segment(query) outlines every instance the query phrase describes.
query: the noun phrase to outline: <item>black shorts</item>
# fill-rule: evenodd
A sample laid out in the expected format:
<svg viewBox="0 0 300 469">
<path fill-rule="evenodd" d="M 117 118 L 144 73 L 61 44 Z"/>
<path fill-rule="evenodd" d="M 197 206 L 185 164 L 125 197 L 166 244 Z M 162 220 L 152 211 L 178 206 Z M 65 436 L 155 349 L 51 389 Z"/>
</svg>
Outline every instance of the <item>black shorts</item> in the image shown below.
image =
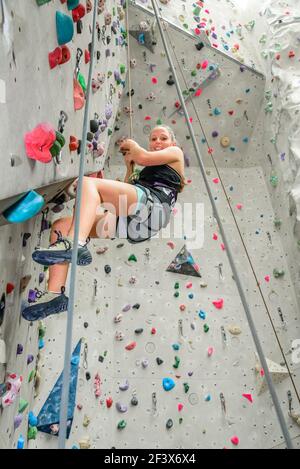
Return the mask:
<svg viewBox="0 0 300 469">
<path fill-rule="evenodd" d="M 151 190 L 141 185 L 135 184 L 144 191 L 144 195 L 141 201 L 142 204 L 137 212 L 133 215 L 122 217 L 117 217 L 116 232 L 116 238 L 127 239 L 131 244 L 142 242 L 154 236 L 163 228 L 167 226 L 170 220 L 171 208 L 167 203 L 163 203 Z"/>
</svg>

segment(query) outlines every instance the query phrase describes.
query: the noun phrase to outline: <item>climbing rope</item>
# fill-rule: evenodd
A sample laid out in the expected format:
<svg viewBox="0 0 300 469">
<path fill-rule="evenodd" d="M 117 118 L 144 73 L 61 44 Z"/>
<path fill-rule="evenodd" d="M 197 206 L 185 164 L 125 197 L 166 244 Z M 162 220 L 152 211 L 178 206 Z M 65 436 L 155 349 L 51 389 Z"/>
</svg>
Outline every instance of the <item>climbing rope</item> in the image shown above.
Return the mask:
<svg viewBox="0 0 300 469">
<path fill-rule="evenodd" d="M 152 6 L 154 10 L 163 44 L 165 50 L 175 83 L 180 102 L 186 119 L 187 124 L 201 172 L 208 194 L 213 210 L 214 217 L 217 221 L 219 228 L 225 247 L 228 258 L 240 296 L 246 315 L 254 342 L 256 347 L 267 384 L 272 398 L 278 419 L 288 449 L 293 449 L 293 447 L 291 439 L 277 395 L 274 388 L 266 360 L 254 323 L 240 279 L 226 235 L 224 231 L 223 225 L 215 203 L 213 195 L 211 191 L 205 171 L 205 169 L 195 136 L 193 128 L 191 124 L 183 96 L 167 43 L 161 23 L 161 17 L 157 6 L 155 0 L 151 0 Z"/>
<path fill-rule="evenodd" d="M 77 263 L 78 249 L 80 213 L 81 209 L 82 186 L 84 174 L 85 158 L 85 151 L 87 138 L 88 122 L 92 77 L 94 61 L 94 50 L 96 26 L 96 17 L 98 1 L 94 0 L 93 16 L 92 35 L 91 57 L 89 69 L 83 125 L 79 171 L 78 182 L 76 192 L 76 199 L 74 215 L 75 219 L 75 226 L 71 264 L 70 287 L 70 291 L 67 315 L 66 338 L 64 359 L 63 380 L 60 411 L 60 425 L 58 441 L 58 446 L 60 450 L 65 448 L 67 426 L 69 395 L 70 377 L 72 346 L 73 316 L 74 309 Z"/>
<path fill-rule="evenodd" d="M 279 347 L 281 351 L 285 364 L 290 376 L 291 381 L 293 385 L 295 393 L 300 402 L 300 396 L 287 360 L 282 347 L 274 324 L 265 297 L 261 288 L 260 283 L 253 264 L 243 236 L 242 234 L 235 215 L 228 195 L 220 173 L 214 157 L 212 152 L 209 152 L 213 165 L 215 169 L 228 205 L 236 227 L 246 255 L 248 260 L 260 294 L 262 300 L 268 316 L 275 336 Z M 197 118 L 207 146 L 208 152 L 210 149 L 207 136 L 203 127 L 196 107 L 193 99 L 191 99 L 191 103 L 194 111 Z M 184 82 L 187 89 L 189 88 L 184 74 L 179 60 L 176 53 L 176 49 L 174 46 L 172 49 L 179 69 Z M 165 33 L 168 38 L 169 44 L 173 45 L 167 28 L 163 25 Z"/>
</svg>

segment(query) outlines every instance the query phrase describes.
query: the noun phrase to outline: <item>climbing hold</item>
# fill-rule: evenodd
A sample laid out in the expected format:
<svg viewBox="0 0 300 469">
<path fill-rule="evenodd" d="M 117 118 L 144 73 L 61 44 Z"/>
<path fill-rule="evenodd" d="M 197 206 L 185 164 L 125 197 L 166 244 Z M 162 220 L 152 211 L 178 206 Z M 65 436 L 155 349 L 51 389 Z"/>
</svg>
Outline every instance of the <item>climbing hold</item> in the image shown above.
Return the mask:
<svg viewBox="0 0 300 469">
<path fill-rule="evenodd" d="M 26 409 L 28 405 L 28 401 L 22 398 L 20 398 L 18 410 L 19 413 L 21 413 Z"/>
<path fill-rule="evenodd" d="M 180 345 L 175 343 L 175 344 L 172 345 L 172 348 L 177 351 L 180 349 Z"/>
<path fill-rule="evenodd" d="M 116 405 L 117 410 L 122 413 L 123 413 L 127 412 L 128 408 L 126 405 L 122 404 L 119 402 L 117 402 Z"/>
<path fill-rule="evenodd" d="M 131 309 L 131 305 L 129 304 L 125 306 L 124 306 L 122 310 L 124 312 L 126 312 L 130 310 Z"/>
<path fill-rule="evenodd" d="M 273 274 L 275 278 L 279 278 L 284 276 L 285 275 L 285 271 L 284 270 L 280 270 L 276 268 L 273 270 Z"/>
<path fill-rule="evenodd" d="M 89 437 L 85 437 L 87 438 L 83 438 L 78 442 L 79 444 L 80 449 L 89 449 L 91 445 Z"/>
<path fill-rule="evenodd" d="M 28 415 L 28 421 L 29 425 L 33 427 L 37 426 L 38 419 L 37 418 L 31 410 Z"/>
<path fill-rule="evenodd" d="M 49 163 L 52 159 L 52 154 L 51 156 L 50 150 L 52 146 L 56 140 L 56 133 L 52 125 L 47 123 L 41 123 L 36 126 L 32 131 L 26 133 L 24 137 L 25 148 L 27 156 L 32 159 L 45 163 Z"/>
<path fill-rule="evenodd" d="M 242 331 L 240 327 L 236 326 L 230 326 L 228 329 L 231 334 L 233 335 L 237 335 L 241 334 Z"/>
<path fill-rule="evenodd" d="M 107 408 L 110 408 L 111 407 L 113 403 L 113 399 L 110 397 L 109 396 L 106 400 L 106 404 Z"/>
<path fill-rule="evenodd" d="M 74 32 L 74 28 L 72 20 L 69 16 L 57 10 L 56 15 L 56 26 L 57 40 L 59 45 L 63 45 L 71 41 L 73 37 Z"/>
<path fill-rule="evenodd" d="M 237 209 L 240 210 L 244 207 L 243 206 L 241 203 L 238 203 L 236 206 Z"/>
<path fill-rule="evenodd" d="M 138 328 L 137 330 L 136 328 L 134 332 L 137 334 L 141 334 L 143 332 L 143 328 Z"/>
<path fill-rule="evenodd" d="M 163 361 L 161 358 L 157 357 L 156 360 L 157 364 L 160 365 L 164 362 Z"/>
<path fill-rule="evenodd" d="M 77 7 L 73 9 L 72 10 L 72 15 L 73 21 L 77 23 L 78 22 L 80 21 L 82 17 L 86 14 L 86 10 L 85 6 L 79 3 Z"/>
<path fill-rule="evenodd" d="M 24 439 L 22 435 L 21 434 L 17 441 L 17 449 L 24 449 L 24 443 L 25 443 Z"/>
<path fill-rule="evenodd" d="M 224 300 L 222 299 L 215 301 L 212 302 L 214 306 L 218 309 L 222 309 L 224 304 Z"/>
<path fill-rule="evenodd" d="M 180 304 L 180 311 L 185 311 L 186 307 L 186 306 L 182 304 L 181 306 Z"/>
<path fill-rule="evenodd" d="M 171 429 L 173 426 L 173 421 L 172 419 L 168 419 L 166 423 L 166 427 L 167 429 Z"/>
<path fill-rule="evenodd" d="M 207 353 L 208 357 L 212 356 L 212 355 L 214 351 L 213 347 L 210 346 L 207 351 Z"/>
<path fill-rule="evenodd" d="M 111 271 L 111 267 L 109 265 L 105 265 L 104 268 L 106 274 L 109 274 Z"/>
<path fill-rule="evenodd" d="M 36 370 L 32 370 L 29 374 L 28 378 L 28 382 L 30 382 L 34 379 L 36 372 Z"/>
<path fill-rule="evenodd" d="M 125 428 L 127 424 L 125 420 L 121 420 L 121 422 L 120 420 L 117 426 L 118 430 L 119 428 L 120 430 Z"/>
<path fill-rule="evenodd" d="M 91 375 L 90 372 L 87 371 L 85 374 L 85 375 L 87 381 L 91 379 Z"/>
<path fill-rule="evenodd" d="M 36 426 L 29 426 L 27 436 L 28 440 L 33 440 L 31 439 L 35 440 L 37 435 L 37 433 L 38 431 Z"/>
<path fill-rule="evenodd" d="M 219 108 L 215 108 L 213 111 L 213 113 L 216 117 L 217 116 L 221 114 L 221 110 Z"/>
<path fill-rule="evenodd" d="M 137 406 L 138 404 L 138 400 L 136 396 L 134 394 L 131 400 L 131 405 L 133 406 Z"/>
<path fill-rule="evenodd" d="M 147 359 L 143 359 L 141 363 L 143 368 L 147 368 L 149 364 L 149 361 Z"/>
<path fill-rule="evenodd" d="M 239 438 L 237 436 L 233 436 L 231 439 L 232 445 L 233 443 L 236 447 L 239 443 Z"/>
<path fill-rule="evenodd" d="M 227 148 L 230 144 L 230 139 L 227 137 L 222 137 L 220 142 L 222 147 Z"/>
<path fill-rule="evenodd" d="M 200 310 L 198 314 L 199 317 L 203 320 L 207 319 L 206 318 L 206 313 L 204 311 Z"/>
<path fill-rule="evenodd" d="M 124 391 L 128 390 L 129 386 L 129 383 L 127 379 L 124 384 L 123 382 L 123 384 L 119 385 L 119 389 L 123 391 Z"/>
<path fill-rule="evenodd" d="M 204 324 L 203 328 L 205 333 L 207 333 L 209 330 L 209 326 L 206 324 Z"/>
<path fill-rule="evenodd" d="M 251 394 L 250 394 L 245 393 L 241 395 L 246 398 L 249 402 L 253 403 L 253 398 Z"/>
<path fill-rule="evenodd" d="M 184 392 L 187 393 L 188 392 L 190 388 L 188 384 L 189 383 L 183 383 L 184 388 Z"/>
<path fill-rule="evenodd" d="M 178 406 L 177 407 L 179 412 L 181 412 L 183 408 L 184 407 L 182 403 L 178 403 Z"/>
<path fill-rule="evenodd" d="M 16 430 L 21 424 L 23 419 L 23 415 L 22 414 L 18 414 L 18 415 L 14 417 L 14 430 Z"/>
<path fill-rule="evenodd" d="M 30 353 L 27 357 L 27 365 L 31 363 L 34 359 L 34 356 L 31 354 Z"/>
<path fill-rule="evenodd" d="M 23 353 L 23 348 L 22 344 L 17 344 L 17 355 L 19 355 Z"/>
<path fill-rule="evenodd" d="M 209 394 L 205 396 L 204 399 L 206 402 L 210 402 L 211 400 L 211 395 Z"/>
<path fill-rule="evenodd" d="M 155 327 L 154 326 L 151 330 L 151 334 L 154 335 L 155 335 L 157 331 Z"/>
<path fill-rule="evenodd" d="M 173 364 L 173 368 L 177 369 L 179 366 L 180 362 L 180 358 L 177 356 L 174 357 L 175 363 Z"/>
<path fill-rule="evenodd" d="M 171 390 L 175 387 L 175 383 L 173 379 L 169 378 L 164 378 L 162 383 L 163 385 L 163 387 L 165 391 L 169 391 Z"/>
<path fill-rule="evenodd" d="M 133 350 L 136 346 L 137 345 L 136 342 L 132 341 L 134 342 L 129 343 L 126 347 L 125 345 L 125 349 L 129 351 Z"/>
</svg>

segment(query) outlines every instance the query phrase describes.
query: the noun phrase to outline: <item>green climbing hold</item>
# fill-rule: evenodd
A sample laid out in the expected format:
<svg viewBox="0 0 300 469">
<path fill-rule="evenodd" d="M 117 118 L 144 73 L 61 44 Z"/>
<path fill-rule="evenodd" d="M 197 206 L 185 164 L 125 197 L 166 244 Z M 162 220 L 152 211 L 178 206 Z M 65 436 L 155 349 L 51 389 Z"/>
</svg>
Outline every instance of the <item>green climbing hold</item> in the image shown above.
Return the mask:
<svg viewBox="0 0 300 469">
<path fill-rule="evenodd" d="M 183 383 L 184 388 L 184 392 L 187 393 L 188 392 L 190 387 L 189 387 L 188 383 Z"/>
<path fill-rule="evenodd" d="M 191 75 L 192 76 L 194 77 L 197 76 L 197 71 L 196 70 L 192 70 Z"/>
<path fill-rule="evenodd" d="M 179 282 L 176 282 L 174 286 L 175 289 L 179 289 Z"/>
<path fill-rule="evenodd" d="M 80 84 L 84 92 L 85 93 L 87 89 L 87 88 L 84 76 L 80 73 L 78 75 L 78 81 Z"/>
<path fill-rule="evenodd" d="M 123 429 L 125 428 L 127 424 L 125 420 L 120 420 L 122 421 L 119 421 L 117 428 L 119 429 Z"/>
<path fill-rule="evenodd" d="M 180 358 L 177 356 L 175 356 L 175 364 L 173 364 L 173 368 L 178 369 L 180 362 Z"/>
<path fill-rule="evenodd" d="M 42 339 L 45 335 L 46 331 L 46 327 L 41 323 L 40 323 L 38 331 L 39 333 L 39 339 Z"/>
<path fill-rule="evenodd" d="M 177 298 L 179 297 L 179 292 L 178 291 L 174 293 L 174 297 Z"/>
<path fill-rule="evenodd" d="M 282 221 L 281 220 L 276 218 L 274 221 L 274 225 L 276 228 L 280 228 L 282 224 Z"/>
<path fill-rule="evenodd" d="M 29 402 L 24 399 L 20 398 L 19 404 L 18 413 L 22 413 L 27 407 Z"/>
<path fill-rule="evenodd" d="M 126 69 L 126 68 L 124 64 L 120 64 L 120 73 L 123 74 L 125 73 Z"/>
<path fill-rule="evenodd" d="M 59 155 L 62 149 L 62 148 L 58 141 L 54 141 L 54 142 L 50 149 L 50 154 L 51 152 L 52 157 L 55 157 Z"/>
<path fill-rule="evenodd" d="M 108 128 L 108 136 L 111 136 L 113 132 L 112 129 Z"/>
<path fill-rule="evenodd" d="M 162 121 L 160 118 L 158 120 L 157 118 L 156 125 L 162 125 Z"/>
<path fill-rule="evenodd" d="M 137 262 L 137 259 L 135 255 L 133 254 L 131 254 L 128 259 L 128 261 L 133 261 Z"/>
<path fill-rule="evenodd" d="M 32 370 L 29 375 L 28 380 L 28 382 L 31 382 L 34 378 L 36 374 L 36 370 Z"/>
<path fill-rule="evenodd" d="M 205 333 L 207 333 L 209 330 L 209 326 L 206 324 L 204 324 L 203 328 Z"/>
<path fill-rule="evenodd" d="M 274 169 L 271 173 L 270 178 L 270 182 L 273 188 L 277 187 L 278 183 L 278 177 L 275 172 Z"/>
<path fill-rule="evenodd" d="M 45 4 L 50 2 L 52 0 L 36 0 L 38 6 L 41 6 Z"/>
<path fill-rule="evenodd" d="M 35 440 L 37 435 L 38 430 L 36 426 L 29 426 L 27 436 L 28 440 Z"/>
<path fill-rule="evenodd" d="M 65 144 L 65 139 L 62 133 L 61 133 L 57 131 L 55 132 L 56 134 L 56 141 L 58 141 L 58 142 L 61 146 L 62 148 Z"/>
<path fill-rule="evenodd" d="M 283 270 L 279 270 L 275 268 L 273 271 L 273 274 L 275 278 L 279 278 L 284 276 L 285 275 L 285 271 Z"/>
</svg>

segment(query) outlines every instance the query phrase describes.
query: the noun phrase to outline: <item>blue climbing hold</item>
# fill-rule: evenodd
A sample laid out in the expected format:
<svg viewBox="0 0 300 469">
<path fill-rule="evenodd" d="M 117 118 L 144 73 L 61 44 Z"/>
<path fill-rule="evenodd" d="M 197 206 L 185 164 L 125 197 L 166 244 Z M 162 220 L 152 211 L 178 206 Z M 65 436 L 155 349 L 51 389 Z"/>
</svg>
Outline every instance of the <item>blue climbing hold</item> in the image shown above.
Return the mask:
<svg viewBox="0 0 300 469">
<path fill-rule="evenodd" d="M 173 379 L 169 378 L 164 378 L 162 383 L 163 385 L 163 387 L 165 391 L 169 391 L 171 390 L 175 387 L 175 383 Z"/>
<path fill-rule="evenodd" d="M 56 14 L 56 24 L 57 40 L 59 45 L 63 45 L 71 41 L 73 37 L 74 31 L 74 25 L 71 17 L 61 12 L 57 11 Z"/>
<path fill-rule="evenodd" d="M 209 395 L 206 395 L 204 399 L 205 399 L 206 402 L 210 402 L 211 400 L 211 395 L 207 394 Z"/>
<path fill-rule="evenodd" d="M 219 108 L 215 108 L 213 112 L 215 116 L 217 116 L 221 114 L 221 110 Z"/>
<path fill-rule="evenodd" d="M 172 345 L 173 350 L 178 351 L 180 349 L 180 345 L 176 343 Z"/>
<path fill-rule="evenodd" d="M 44 348 L 45 344 L 44 341 L 45 340 L 41 338 L 40 340 L 39 338 L 38 345 L 39 350 L 40 349 Z"/>
<path fill-rule="evenodd" d="M 139 34 L 138 38 L 138 42 L 141 44 L 145 44 L 145 37 L 144 33 L 140 33 L 142 34 Z"/>
<path fill-rule="evenodd" d="M 18 437 L 17 445 L 17 449 L 24 449 L 24 439 L 22 435 L 20 435 L 19 439 Z"/>
<path fill-rule="evenodd" d="M 199 315 L 200 318 L 204 320 L 206 319 L 206 313 L 202 310 L 200 310 L 198 315 Z"/>
<path fill-rule="evenodd" d="M 67 0 L 67 4 L 68 10 L 72 10 L 76 8 L 79 4 L 80 0 Z"/>
<path fill-rule="evenodd" d="M 10 207 L 6 209 L 3 213 L 4 218 L 11 223 L 22 223 L 33 217 L 41 210 L 45 203 L 44 199 L 41 195 L 34 191 L 30 191 L 24 196 Z"/>
<path fill-rule="evenodd" d="M 32 411 L 30 411 L 28 417 L 28 421 L 29 425 L 33 427 L 37 426 L 38 419 L 37 418 Z"/>
<path fill-rule="evenodd" d="M 249 142 L 249 138 L 247 137 L 246 136 L 243 140 L 244 143 L 248 143 Z"/>
<path fill-rule="evenodd" d="M 190 298 L 188 299 L 193 299 L 194 298 L 194 294 L 193 293 L 189 293 L 188 297 Z"/>
</svg>

